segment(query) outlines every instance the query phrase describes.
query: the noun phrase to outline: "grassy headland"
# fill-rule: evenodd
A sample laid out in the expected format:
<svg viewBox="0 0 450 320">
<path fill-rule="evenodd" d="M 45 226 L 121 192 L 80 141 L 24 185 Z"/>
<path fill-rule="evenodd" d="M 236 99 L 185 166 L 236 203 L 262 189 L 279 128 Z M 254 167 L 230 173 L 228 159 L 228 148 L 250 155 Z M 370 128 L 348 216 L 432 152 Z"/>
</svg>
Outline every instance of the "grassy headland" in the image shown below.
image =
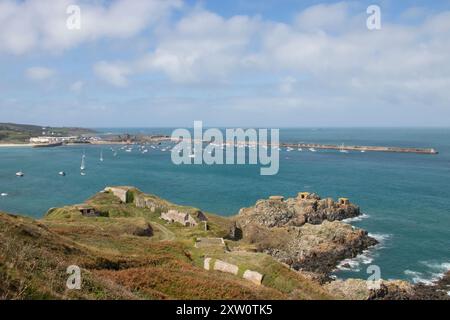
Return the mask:
<svg viewBox="0 0 450 320">
<path fill-rule="evenodd" d="M 46 135 L 58 137 L 59 136 L 78 136 L 88 134 L 92 134 L 96 132 L 90 129 L 71 127 L 49 127 L 43 126 L 22 124 L 6 123 L 0 123 L 0 144 L 23 144 L 28 143 L 30 138 L 38 136 Z"/>
</svg>

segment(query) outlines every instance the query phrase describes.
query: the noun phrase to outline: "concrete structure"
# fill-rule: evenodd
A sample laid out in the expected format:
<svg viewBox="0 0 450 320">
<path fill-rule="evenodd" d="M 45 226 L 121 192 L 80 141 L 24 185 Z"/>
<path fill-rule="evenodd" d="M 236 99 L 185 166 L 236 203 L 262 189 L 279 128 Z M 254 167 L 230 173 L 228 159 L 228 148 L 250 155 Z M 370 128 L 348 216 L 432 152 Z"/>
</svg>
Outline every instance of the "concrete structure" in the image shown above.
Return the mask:
<svg viewBox="0 0 450 320">
<path fill-rule="evenodd" d="M 271 196 L 270 195 L 269 200 L 278 202 L 282 202 L 284 201 L 284 197 L 282 196 Z"/>
<path fill-rule="evenodd" d="M 204 222 L 208 221 L 208 219 L 204 213 L 202 211 L 198 210 L 199 211 L 196 211 L 194 215 L 195 215 L 195 216 L 199 221 L 203 221 Z"/>
<path fill-rule="evenodd" d="M 205 258 L 204 263 L 204 269 L 206 270 L 210 270 L 210 266 L 211 258 Z"/>
<path fill-rule="evenodd" d="M 239 270 L 238 266 L 225 262 L 220 260 L 216 260 L 213 268 L 214 270 L 219 271 L 226 273 L 230 273 L 236 275 L 237 275 Z"/>
<path fill-rule="evenodd" d="M 250 270 L 246 270 L 243 275 L 243 278 L 250 281 L 255 284 L 257 285 L 261 285 L 262 284 L 263 276 L 261 273 L 254 271 Z"/>
<path fill-rule="evenodd" d="M 169 209 L 164 205 L 160 203 L 159 203 L 153 198 L 149 196 L 140 194 L 136 194 L 134 198 L 134 203 L 136 207 L 141 208 L 146 208 L 151 209 L 149 210 L 153 213 L 157 211 L 161 212 L 166 211 Z"/>
<path fill-rule="evenodd" d="M 338 202 L 339 202 L 340 205 L 349 205 L 350 203 L 349 199 L 347 198 L 339 198 Z"/>
<path fill-rule="evenodd" d="M 127 194 L 130 188 L 131 187 L 108 187 L 103 190 L 106 192 L 110 192 L 114 194 L 115 196 L 119 198 L 121 202 L 126 203 L 127 201 Z"/>
<path fill-rule="evenodd" d="M 76 206 L 76 208 L 83 216 L 90 217 L 97 217 L 101 215 L 93 208 L 93 207 L 85 205 L 80 205 Z"/>
<path fill-rule="evenodd" d="M 300 192 L 299 194 L 298 192 L 298 197 L 303 200 L 307 199 L 309 197 L 310 193 L 308 192 Z"/>
<path fill-rule="evenodd" d="M 208 247 L 212 247 L 216 246 L 225 248 L 225 243 L 223 238 L 210 238 L 200 237 L 196 239 L 195 247 L 197 248 Z"/>
<path fill-rule="evenodd" d="M 234 275 L 238 275 L 239 271 L 239 266 L 223 261 L 219 260 L 215 260 L 212 270 L 233 274 Z M 243 275 L 243 279 L 245 279 L 257 285 L 261 285 L 264 275 L 258 272 L 250 270 L 246 270 Z M 211 266 L 212 258 L 204 258 L 204 270 L 211 270 Z"/>
<path fill-rule="evenodd" d="M 169 210 L 169 211 L 161 213 L 161 219 L 165 220 L 171 223 L 177 222 L 183 225 L 184 226 L 195 226 L 198 224 L 196 220 L 193 217 L 186 213 L 177 211 L 178 210 Z"/>
</svg>

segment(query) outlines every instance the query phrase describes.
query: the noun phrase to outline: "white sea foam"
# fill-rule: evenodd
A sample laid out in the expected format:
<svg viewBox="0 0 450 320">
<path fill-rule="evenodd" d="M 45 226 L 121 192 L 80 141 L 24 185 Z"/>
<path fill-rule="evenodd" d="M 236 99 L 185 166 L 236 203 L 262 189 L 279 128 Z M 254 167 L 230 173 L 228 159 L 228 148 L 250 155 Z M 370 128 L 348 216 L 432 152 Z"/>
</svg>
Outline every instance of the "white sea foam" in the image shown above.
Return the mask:
<svg viewBox="0 0 450 320">
<path fill-rule="evenodd" d="M 366 214 L 362 214 L 362 215 L 356 217 L 344 219 L 343 218 L 342 222 L 347 223 L 357 222 L 362 220 L 365 219 L 369 218 L 370 216 Z"/>
<path fill-rule="evenodd" d="M 371 264 L 378 255 L 378 251 L 383 248 L 385 243 L 392 235 L 386 234 L 370 234 L 369 232 L 369 237 L 370 236 L 376 239 L 379 243 L 375 246 L 365 250 L 360 254 L 353 258 L 346 259 L 340 262 L 337 267 L 337 270 L 357 272 L 361 271 L 361 266 Z"/>
<path fill-rule="evenodd" d="M 365 250 L 360 254 L 353 258 L 346 259 L 340 262 L 337 267 L 338 270 L 346 271 L 350 271 L 357 272 L 361 271 L 361 266 L 364 265 L 368 265 L 372 263 L 377 255 L 375 250 L 371 249 L 366 249 L 368 250 Z"/>
<path fill-rule="evenodd" d="M 392 235 L 388 234 L 387 234 L 369 233 L 368 235 L 373 238 L 377 240 L 380 244 L 384 244 L 386 241 L 392 237 Z"/>
<path fill-rule="evenodd" d="M 431 285 L 443 277 L 446 272 L 450 270 L 450 262 L 446 262 L 440 263 L 428 261 L 421 261 L 420 263 L 428 267 L 427 271 L 422 272 L 410 270 L 405 270 L 404 273 L 413 283 L 421 283 L 427 285 Z"/>
</svg>

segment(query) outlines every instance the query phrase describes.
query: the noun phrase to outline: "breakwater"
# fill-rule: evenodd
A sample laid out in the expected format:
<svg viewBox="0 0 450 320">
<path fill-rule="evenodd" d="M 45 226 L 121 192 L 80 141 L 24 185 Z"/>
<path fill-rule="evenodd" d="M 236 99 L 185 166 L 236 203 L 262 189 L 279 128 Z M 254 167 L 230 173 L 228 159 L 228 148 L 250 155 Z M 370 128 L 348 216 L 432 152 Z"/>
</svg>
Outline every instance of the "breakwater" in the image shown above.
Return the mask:
<svg viewBox="0 0 450 320">
<path fill-rule="evenodd" d="M 438 154 L 437 150 L 433 148 L 426 148 L 404 147 L 398 147 L 390 146 L 392 147 L 384 146 L 350 146 L 336 145 L 324 144 L 302 143 L 296 143 L 298 144 L 290 143 L 281 143 L 280 145 L 283 147 L 314 149 L 336 150 L 355 151 L 364 152 L 368 151 L 375 152 L 384 152 L 405 153 L 428 154 Z"/>
</svg>

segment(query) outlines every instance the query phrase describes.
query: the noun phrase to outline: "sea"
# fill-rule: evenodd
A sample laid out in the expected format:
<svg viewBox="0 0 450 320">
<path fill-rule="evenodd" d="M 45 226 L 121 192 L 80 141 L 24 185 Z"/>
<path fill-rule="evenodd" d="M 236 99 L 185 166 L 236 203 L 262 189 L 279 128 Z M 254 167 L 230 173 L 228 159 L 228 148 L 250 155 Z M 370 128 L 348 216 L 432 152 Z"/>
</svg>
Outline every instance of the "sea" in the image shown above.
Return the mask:
<svg viewBox="0 0 450 320">
<path fill-rule="evenodd" d="M 280 140 L 284 142 L 301 142 L 354 145 L 364 145 L 435 148 L 439 155 L 372 152 L 356 152 L 342 153 L 338 151 L 281 150 L 279 173 L 272 176 L 261 176 L 259 165 L 174 165 L 171 160 L 170 146 L 161 145 L 142 154 L 136 146 L 131 153 L 113 146 L 117 153 L 115 157 L 110 146 L 82 145 L 51 148 L 0 147 L 0 210 L 41 219 L 49 208 L 79 203 L 109 185 L 131 185 L 179 204 L 195 206 L 205 211 L 227 216 L 237 214 L 240 208 L 254 205 L 257 200 L 273 195 L 293 197 L 300 191 L 314 192 L 323 197 L 346 197 L 361 208 L 363 215 L 345 222 L 366 230 L 381 243 L 353 259 L 343 262 L 334 274 L 338 277 L 367 279 L 371 274 L 369 266 L 378 265 L 382 279 L 402 279 L 414 282 L 431 282 L 450 269 L 450 128 L 280 128 Z M 172 134 L 172 128 L 102 128 L 97 130 L 103 134 L 117 133 L 144 134 Z M 86 175 L 80 176 L 80 162 L 85 153 Z M 18 170 L 26 173 L 23 178 L 15 177 Z M 57 175 L 63 170 L 67 176 Z M 102 151 L 104 162 L 99 160 Z"/>
</svg>

